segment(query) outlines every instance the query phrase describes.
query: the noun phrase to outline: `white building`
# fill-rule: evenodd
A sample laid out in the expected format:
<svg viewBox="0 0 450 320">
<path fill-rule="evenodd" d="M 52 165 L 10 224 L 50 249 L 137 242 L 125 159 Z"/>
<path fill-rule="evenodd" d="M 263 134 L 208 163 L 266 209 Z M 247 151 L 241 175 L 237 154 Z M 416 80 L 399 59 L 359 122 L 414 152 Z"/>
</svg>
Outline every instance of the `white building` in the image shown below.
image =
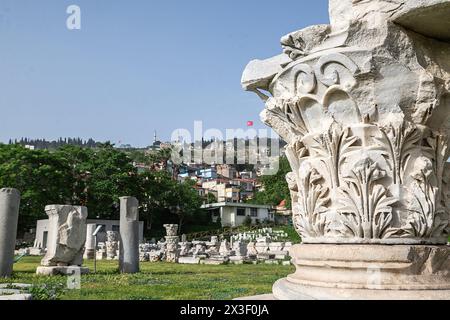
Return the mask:
<svg viewBox="0 0 450 320">
<path fill-rule="evenodd" d="M 98 226 L 103 226 L 102 230 L 101 230 L 97 236 L 97 242 L 106 242 L 106 231 L 115 231 L 120 232 L 120 220 L 100 220 L 88 219 L 86 224 L 95 224 Z M 48 226 L 49 219 L 42 220 L 38 220 L 37 223 L 36 230 L 35 247 L 43 248 L 43 249 L 47 248 Z M 141 244 L 144 240 L 143 234 L 144 228 L 144 222 L 139 222 L 139 237 Z"/>
<path fill-rule="evenodd" d="M 237 227 L 243 225 L 244 222 L 247 216 L 251 217 L 253 225 L 259 222 L 263 223 L 268 221 L 272 222 L 275 220 L 274 213 L 271 206 L 265 205 L 256 205 L 252 204 L 242 203 L 220 202 L 222 203 L 208 204 L 202 205 L 202 208 L 212 212 L 212 216 L 213 222 L 217 222 L 217 220 L 220 216 L 221 222 L 223 227 Z"/>
</svg>

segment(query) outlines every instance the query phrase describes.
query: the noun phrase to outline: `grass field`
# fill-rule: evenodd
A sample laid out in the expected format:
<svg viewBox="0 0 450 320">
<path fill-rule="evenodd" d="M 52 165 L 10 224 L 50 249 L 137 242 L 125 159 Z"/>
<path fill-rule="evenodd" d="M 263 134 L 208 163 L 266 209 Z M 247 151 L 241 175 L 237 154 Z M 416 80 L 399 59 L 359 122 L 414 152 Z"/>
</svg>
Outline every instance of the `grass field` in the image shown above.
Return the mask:
<svg viewBox="0 0 450 320">
<path fill-rule="evenodd" d="M 253 265 L 224 265 L 220 266 L 172 264 L 162 263 L 141 263 L 141 273 L 132 275 L 122 275 L 118 273 L 118 261 L 101 261 L 97 262 L 97 273 L 83 276 L 81 280 L 81 290 L 58 290 L 59 299 L 68 300 L 189 300 L 226 300 L 244 296 L 270 293 L 274 282 L 294 271 L 294 266 L 268 265 L 263 264 Z M 67 278 L 62 276 L 50 277 L 36 276 L 35 271 L 40 261 L 41 257 L 26 257 L 14 265 L 14 276 L 10 279 L 0 279 L 0 283 L 8 283 L 13 282 L 33 284 L 38 288 L 66 287 Z M 84 264 L 93 272 L 93 261 L 87 260 Z"/>
</svg>

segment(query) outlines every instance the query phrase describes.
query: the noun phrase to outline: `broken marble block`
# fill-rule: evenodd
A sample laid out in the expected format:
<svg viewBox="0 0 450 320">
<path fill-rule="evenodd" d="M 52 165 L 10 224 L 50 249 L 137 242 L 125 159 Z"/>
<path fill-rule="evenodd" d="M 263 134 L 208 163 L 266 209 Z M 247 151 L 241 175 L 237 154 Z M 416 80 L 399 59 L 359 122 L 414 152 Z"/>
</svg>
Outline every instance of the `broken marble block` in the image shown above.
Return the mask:
<svg viewBox="0 0 450 320">
<path fill-rule="evenodd" d="M 47 253 L 41 261 L 41 265 L 37 270 L 37 274 L 47 275 L 64 274 L 68 273 L 68 267 L 71 270 L 78 267 L 81 273 L 88 273 L 88 268 L 81 268 L 83 261 L 84 246 L 86 239 L 86 220 L 88 215 L 86 207 L 73 206 L 67 205 L 51 205 L 44 208 L 49 218 L 48 228 L 49 228 L 47 244 Z"/>
</svg>

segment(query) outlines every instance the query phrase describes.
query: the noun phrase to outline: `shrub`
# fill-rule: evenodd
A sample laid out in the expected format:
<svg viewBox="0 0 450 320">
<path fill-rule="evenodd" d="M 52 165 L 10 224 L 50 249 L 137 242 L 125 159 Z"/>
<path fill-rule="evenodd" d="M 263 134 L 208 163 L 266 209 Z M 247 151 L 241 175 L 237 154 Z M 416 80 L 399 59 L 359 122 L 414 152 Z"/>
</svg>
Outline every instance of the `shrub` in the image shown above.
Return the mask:
<svg viewBox="0 0 450 320">
<path fill-rule="evenodd" d="M 243 223 L 244 226 L 249 227 L 252 225 L 252 220 L 250 216 L 246 216 L 246 217 Z"/>
<path fill-rule="evenodd" d="M 221 217 L 218 217 L 215 224 L 218 229 L 222 228 L 222 222 Z"/>
<path fill-rule="evenodd" d="M 30 294 L 32 294 L 33 301 L 34 300 L 56 300 L 60 298 L 64 291 L 64 285 L 60 283 L 47 283 L 49 284 L 35 285 L 34 285 L 28 289 Z"/>
</svg>

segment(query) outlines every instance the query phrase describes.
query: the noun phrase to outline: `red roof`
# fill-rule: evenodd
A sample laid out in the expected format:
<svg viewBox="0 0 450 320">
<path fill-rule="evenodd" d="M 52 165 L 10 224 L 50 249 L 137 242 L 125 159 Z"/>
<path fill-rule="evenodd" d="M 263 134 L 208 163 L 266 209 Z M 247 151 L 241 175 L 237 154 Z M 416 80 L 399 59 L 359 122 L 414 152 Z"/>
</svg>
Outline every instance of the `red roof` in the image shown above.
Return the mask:
<svg viewBox="0 0 450 320">
<path fill-rule="evenodd" d="M 282 200 L 278 206 L 279 207 L 286 207 L 286 200 Z"/>
</svg>

